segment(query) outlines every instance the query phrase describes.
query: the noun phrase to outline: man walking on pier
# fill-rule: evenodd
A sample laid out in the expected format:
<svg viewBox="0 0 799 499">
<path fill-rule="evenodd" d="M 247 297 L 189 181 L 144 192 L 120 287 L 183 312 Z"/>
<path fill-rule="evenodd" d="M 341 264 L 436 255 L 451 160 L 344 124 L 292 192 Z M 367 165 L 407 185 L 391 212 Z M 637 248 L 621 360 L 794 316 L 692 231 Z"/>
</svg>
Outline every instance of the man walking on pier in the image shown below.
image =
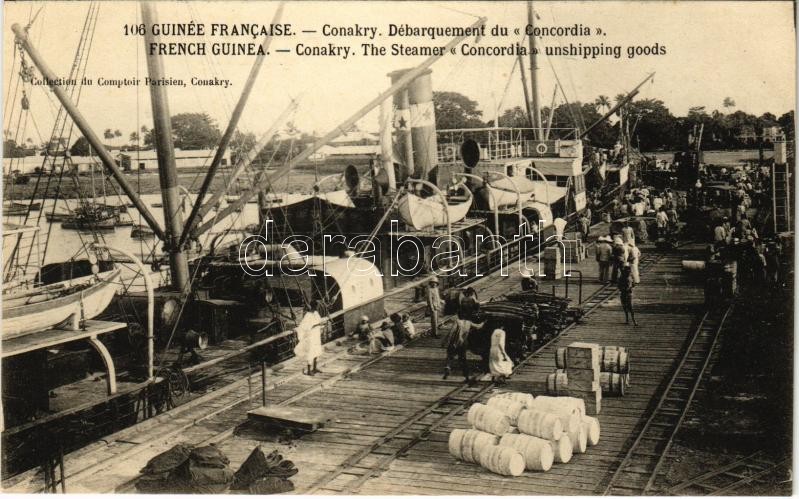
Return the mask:
<svg viewBox="0 0 799 499">
<path fill-rule="evenodd" d="M 634 314 L 632 299 L 633 289 L 635 285 L 630 266 L 626 266 L 622 267 L 618 281 L 618 288 L 620 292 L 621 301 L 625 316 L 625 324 L 629 324 L 631 318 L 634 325 L 638 327 Z"/>
<path fill-rule="evenodd" d="M 608 236 L 600 236 L 596 243 L 596 260 L 598 263 L 598 279 L 601 284 L 607 284 L 610 278 L 610 267 L 612 255 L 611 241 Z"/>
</svg>

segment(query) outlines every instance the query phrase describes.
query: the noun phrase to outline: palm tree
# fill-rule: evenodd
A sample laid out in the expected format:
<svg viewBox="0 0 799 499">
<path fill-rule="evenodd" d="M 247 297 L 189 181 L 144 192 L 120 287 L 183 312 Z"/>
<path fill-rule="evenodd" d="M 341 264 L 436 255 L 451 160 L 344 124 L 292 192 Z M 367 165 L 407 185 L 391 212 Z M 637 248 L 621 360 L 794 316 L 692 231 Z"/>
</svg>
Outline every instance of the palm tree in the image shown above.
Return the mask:
<svg viewBox="0 0 799 499">
<path fill-rule="evenodd" d="M 723 106 L 726 108 L 735 107 L 736 103 L 735 102 L 731 97 L 725 97 L 723 101 Z"/>
<path fill-rule="evenodd" d="M 138 143 L 140 137 L 138 132 L 135 131 L 130 134 L 129 141 L 131 144 L 132 145 Z"/>
<path fill-rule="evenodd" d="M 103 135 L 105 139 L 110 140 L 114 138 L 114 134 L 112 130 L 109 127 L 107 130 L 106 128 Z"/>
<path fill-rule="evenodd" d="M 604 109 L 610 109 L 611 103 L 609 97 L 604 95 L 601 95 L 597 97 L 597 98 L 594 102 L 595 107 L 599 110 Z"/>
</svg>

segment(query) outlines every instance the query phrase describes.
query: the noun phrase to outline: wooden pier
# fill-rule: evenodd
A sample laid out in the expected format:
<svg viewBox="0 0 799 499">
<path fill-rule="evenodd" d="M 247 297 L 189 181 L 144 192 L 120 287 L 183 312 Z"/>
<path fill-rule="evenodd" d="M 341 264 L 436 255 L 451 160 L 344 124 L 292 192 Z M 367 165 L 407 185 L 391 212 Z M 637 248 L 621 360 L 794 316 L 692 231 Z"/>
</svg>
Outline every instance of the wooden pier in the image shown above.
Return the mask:
<svg viewBox="0 0 799 499">
<path fill-rule="evenodd" d="M 537 494 L 578 495 L 601 494 L 608 488 L 659 401 L 697 330 L 703 315 L 703 283 L 682 272 L 681 259 L 700 248 L 689 246 L 671 253 L 657 253 L 650 245 L 642 245 L 641 283 L 635 290 L 634 300 L 639 327 L 625 324 L 616 288 L 598 284 L 596 264 L 591 256 L 573 268 L 582 272 L 585 317 L 521 363 L 505 389 L 544 393 L 546 375 L 555 370 L 555 349 L 576 340 L 624 346 L 631 352 L 631 384 L 624 398 L 604 397 L 599 418 L 603 432 L 600 443 L 569 463 L 556 465 L 548 473 L 528 472 L 517 478 L 498 476 L 475 465 L 456 461 L 446 449 L 450 430 L 468 427 L 465 414 L 472 402 L 483 401 L 497 389 L 487 379 L 468 387 L 456 371 L 446 380 L 442 379 L 445 351 L 440 346 L 441 339 L 422 337 L 401 348 L 375 356 L 353 354 L 348 350 L 352 343 L 344 340 L 326 345 L 318 376 L 301 375 L 302 365 L 293 358 L 267 374 L 267 401 L 270 406 L 315 408 L 333 419 L 315 432 L 300 436 L 265 430 L 256 422 L 248 421 L 247 412 L 261 406 L 261 376 L 246 377 L 168 412 L 117 433 L 65 457 L 67 492 L 133 492 L 139 471 L 150 458 L 178 443 L 197 444 L 215 443 L 230 459 L 235 470 L 255 446 L 262 445 L 266 451 L 276 448 L 301 470 L 292 479 L 297 493 L 343 494 Z M 508 276 L 493 275 L 473 283 L 482 301 L 520 288 L 518 273 L 511 269 Z M 4 482 L 6 492 L 30 492 L 42 490 L 41 477 L 30 471 Z M 565 279 L 539 282 L 547 292 L 552 285 L 559 296 L 565 294 Z M 409 307 L 407 302 L 388 302 L 389 312 Z M 570 279 L 570 297 L 577 302 L 576 279 Z M 416 329 L 427 328 L 420 321 Z"/>
</svg>

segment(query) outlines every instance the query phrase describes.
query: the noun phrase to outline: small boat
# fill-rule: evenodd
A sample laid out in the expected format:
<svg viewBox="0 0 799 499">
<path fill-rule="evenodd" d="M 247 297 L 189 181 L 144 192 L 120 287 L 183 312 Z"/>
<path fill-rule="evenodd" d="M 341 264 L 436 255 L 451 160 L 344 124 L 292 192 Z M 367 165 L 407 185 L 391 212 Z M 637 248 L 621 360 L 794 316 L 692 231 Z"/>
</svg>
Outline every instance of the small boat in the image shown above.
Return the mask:
<svg viewBox="0 0 799 499">
<path fill-rule="evenodd" d="M 112 270 L 76 279 L 4 294 L 2 308 L 3 321 L 2 336 L 3 340 L 19 337 L 54 328 L 74 319 L 92 319 L 105 310 L 121 286 L 119 278 L 121 270 L 117 268 Z"/>
<path fill-rule="evenodd" d="M 61 224 L 61 228 L 83 231 L 114 231 L 116 224 L 116 217 L 111 217 L 100 219 L 98 219 L 91 217 L 87 217 L 80 215 L 76 215 L 64 220 Z"/>
<path fill-rule="evenodd" d="M 465 195 L 447 196 L 447 204 L 446 211 L 438 195 L 424 198 L 409 192 L 399 200 L 399 212 L 405 222 L 417 230 L 423 230 L 437 227 L 446 226 L 448 222 L 451 225 L 464 219 L 472 204 L 473 198 L 467 188 Z"/>
<path fill-rule="evenodd" d="M 37 211 L 41 209 L 41 202 L 28 203 L 26 202 L 11 202 L 10 205 L 13 208 L 18 208 L 24 210 Z"/>
<path fill-rule="evenodd" d="M 13 204 L 8 205 L 3 205 L 3 216 L 24 216 L 28 214 L 28 210 L 26 206 L 24 207 L 20 206 L 16 206 Z"/>
<path fill-rule="evenodd" d="M 48 222 L 62 222 L 68 220 L 74 216 L 72 213 L 64 212 L 45 212 L 45 217 Z"/>
<path fill-rule="evenodd" d="M 236 195 L 227 195 L 226 194 L 225 199 L 228 203 L 232 203 L 237 202 L 240 198 L 242 196 Z M 254 198 L 249 199 L 247 203 L 250 204 L 257 204 L 258 202 L 257 197 L 252 197 Z"/>
<path fill-rule="evenodd" d="M 144 239 L 154 237 L 155 235 L 151 228 L 145 225 L 137 225 L 132 228 L 131 233 L 131 238 L 138 239 Z"/>
</svg>

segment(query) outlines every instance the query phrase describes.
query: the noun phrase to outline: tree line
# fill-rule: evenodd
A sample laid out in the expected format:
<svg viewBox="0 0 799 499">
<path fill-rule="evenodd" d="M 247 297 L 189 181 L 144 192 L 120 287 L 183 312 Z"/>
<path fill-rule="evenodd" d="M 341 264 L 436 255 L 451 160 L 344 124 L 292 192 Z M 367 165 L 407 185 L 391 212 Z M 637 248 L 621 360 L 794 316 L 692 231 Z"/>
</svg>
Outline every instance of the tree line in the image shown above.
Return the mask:
<svg viewBox="0 0 799 499">
<path fill-rule="evenodd" d="M 704 107 L 692 107 L 686 116 L 675 116 L 661 100 L 653 98 L 634 100 L 626 104 L 623 109 L 632 144 L 643 152 L 685 149 L 689 135 L 697 125 L 704 125 L 701 147 L 706 150 L 743 149 L 759 147 L 759 139 L 767 127 L 780 126 L 788 137 L 792 137 L 794 128 L 794 111 L 789 111 L 778 117 L 768 112 L 758 116 L 735 109 L 735 101 L 728 97 L 721 104 L 722 110 L 716 109 L 709 111 Z M 437 129 L 494 127 L 494 119 L 486 120 L 476 101 L 458 92 L 433 92 Z M 180 113 L 172 117 L 174 147 L 186 150 L 195 149 L 214 149 L 218 144 L 222 134 L 218 125 L 207 113 Z M 609 96 L 600 95 L 592 102 L 573 102 L 562 104 L 553 109 L 542 107 L 542 122 L 554 129 L 587 129 L 614 106 Z M 255 162 L 263 164 L 283 160 L 298 153 L 317 137 L 302 131 L 289 122 L 262 150 Z M 4 155 L 9 158 L 41 154 L 46 150 L 51 154 L 62 155 L 67 149 L 66 138 L 57 138 L 51 143 L 36 145 L 29 137 L 22 143 L 17 143 L 9 130 L 5 130 Z M 110 147 L 125 150 L 153 149 L 154 145 L 153 129 L 143 126 L 126 136 L 119 130 L 106 129 L 102 135 Z M 585 139 L 593 146 L 611 148 L 619 138 L 619 126 L 606 119 L 590 131 Z M 230 145 L 231 155 L 234 163 L 257 143 L 256 135 L 250 132 L 236 131 Z M 520 105 L 504 110 L 499 117 L 499 127 L 530 127 L 526 111 Z M 85 156 L 91 153 L 88 141 L 81 135 L 68 149 L 72 156 Z M 616 103 L 625 98 L 624 93 L 615 97 Z"/>
<path fill-rule="evenodd" d="M 676 116 L 667 108 L 662 100 L 653 98 L 634 100 L 624 105 L 622 110 L 630 135 L 632 145 L 644 152 L 681 150 L 686 147 L 689 134 L 698 126 L 704 125 L 701 147 L 706 150 L 716 150 L 758 148 L 765 128 L 777 126 L 782 128 L 788 138 L 794 137 L 794 111 L 789 111 L 778 117 L 768 112 L 758 116 L 735 109 L 735 101 L 728 96 L 721 104 L 724 111 L 717 109 L 708 112 L 707 107 L 692 107 L 686 116 Z M 488 127 L 494 127 L 494 119 L 485 120 L 477 102 L 457 92 L 434 92 L 437 129 Z M 585 103 L 577 101 L 557 106 L 554 111 L 547 107 L 541 108 L 542 122 L 546 125 L 551 124 L 552 129 L 573 128 L 585 130 L 600 119 L 614 106 L 609 96 L 600 95 L 594 101 Z M 605 120 L 590 131 L 585 139 L 593 146 L 610 148 L 620 137 L 618 124 Z M 531 127 L 525 108 L 519 106 L 503 110 L 498 119 L 500 127 Z M 615 97 L 616 104 L 626 97 L 623 93 Z"/>
</svg>

